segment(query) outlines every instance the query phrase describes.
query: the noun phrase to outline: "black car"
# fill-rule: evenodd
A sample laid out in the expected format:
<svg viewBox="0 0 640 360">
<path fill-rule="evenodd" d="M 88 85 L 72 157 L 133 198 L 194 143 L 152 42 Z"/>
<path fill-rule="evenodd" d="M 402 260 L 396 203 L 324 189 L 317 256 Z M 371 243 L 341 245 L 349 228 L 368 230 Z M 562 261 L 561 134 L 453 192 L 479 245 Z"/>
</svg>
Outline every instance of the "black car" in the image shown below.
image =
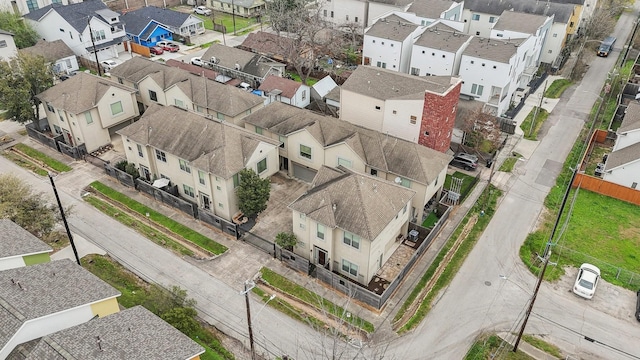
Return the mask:
<svg viewBox="0 0 640 360">
<path fill-rule="evenodd" d="M 638 321 L 640 321 L 640 290 L 638 290 L 637 294 L 637 298 L 636 307 L 635 316 Z"/>
<path fill-rule="evenodd" d="M 478 165 L 478 158 L 476 155 L 465 153 L 459 153 L 454 156 L 455 157 L 451 160 L 450 165 L 461 168 L 467 170 L 475 170 Z"/>
</svg>

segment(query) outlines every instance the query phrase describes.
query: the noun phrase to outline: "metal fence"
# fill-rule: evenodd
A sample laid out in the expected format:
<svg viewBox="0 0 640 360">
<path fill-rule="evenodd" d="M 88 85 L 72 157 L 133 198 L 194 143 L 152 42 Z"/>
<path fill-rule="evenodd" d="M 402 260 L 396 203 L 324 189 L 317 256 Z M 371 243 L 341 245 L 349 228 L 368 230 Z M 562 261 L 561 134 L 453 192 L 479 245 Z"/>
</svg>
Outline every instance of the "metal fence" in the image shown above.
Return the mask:
<svg viewBox="0 0 640 360">
<path fill-rule="evenodd" d="M 60 152 L 77 160 L 82 159 L 87 152 L 85 144 L 81 144 L 75 147 L 70 146 L 65 143 L 61 141 L 58 141 L 57 144 Z"/>
<path fill-rule="evenodd" d="M 126 186 L 135 188 L 135 182 L 133 176 L 112 166 L 108 162 L 103 165 L 106 174 L 117 179 L 121 184 Z"/>
<path fill-rule="evenodd" d="M 101 159 L 100 158 L 90 154 L 85 154 L 84 159 L 87 162 L 102 169 L 103 169 L 105 165 L 110 164 L 110 162 L 105 160 Z"/>
<path fill-rule="evenodd" d="M 28 136 L 37 141 L 57 151 L 60 151 L 58 147 L 58 142 L 63 140 L 63 136 L 59 135 L 54 137 L 51 137 L 35 129 L 35 126 L 32 124 L 25 125 Z"/>
<path fill-rule="evenodd" d="M 240 227 L 241 236 L 240 239 L 269 254 L 276 258 L 276 244 L 268 240 L 250 232 L 242 230 L 241 225 Z"/>
<path fill-rule="evenodd" d="M 280 247 L 276 247 L 276 257 L 288 266 L 298 271 L 308 274 L 310 269 L 310 261 L 301 256 Z"/>
<path fill-rule="evenodd" d="M 198 209 L 197 214 L 197 218 L 202 221 L 208 224 L 213 226 L 223 232 L 233 236 L 237 239 L 238 237 L 238 233 L 237 224 L 229 221 L 216 215 L 211 212 L 204 209 Z"/>
<path fill-rule="evenodd" d="M 196 204 L 173 195 L 160 189 L 154 187 L 150 184 L 138 178 L 135 181 L 136 188 L 140 191 L 149 195 L 155 199 L 165 204 L 178 209 L 187 214 L 195 218 L 198 218 L 198 208 Z M 115 169 L 121 173 L 123 173 L 122 171 Z M 131 176 L 128 174 L 124 173 L 125 174 Z"/>
</svg>

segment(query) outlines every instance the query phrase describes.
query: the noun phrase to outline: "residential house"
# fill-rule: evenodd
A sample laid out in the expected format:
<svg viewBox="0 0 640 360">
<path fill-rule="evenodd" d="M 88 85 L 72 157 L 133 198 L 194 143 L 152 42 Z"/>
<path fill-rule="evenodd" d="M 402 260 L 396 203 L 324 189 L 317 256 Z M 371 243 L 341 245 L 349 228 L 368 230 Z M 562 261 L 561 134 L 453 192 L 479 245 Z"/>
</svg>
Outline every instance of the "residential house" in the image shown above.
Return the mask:
<svg viewBox="0 0 640 360">
<path fill-rule="evenodd" d="M 452 0 L 423 0 L 419 1 L 415 1 L 410 5 L 406 11 L 408 13 L 413 13 L 419 20 L 413 22 L 422 26 L 427 26 L 440 19 L 444 19 L 452 21 L 461 21 L 464 4 L 463 0 L 459 2 Z"/>
<path fill-rule="evenodd" d="M 215 10 L 237 15 L 244 17 L 259 17 L 265 14 L 266 3 L 264 0 L 210 0 L 211 7 Z M 228 32 L 231 29 L 227 29 Z"/>
<path fill-rule="evenodd" d="M 133 122 L 140 115 L 136 100 L 136 89 L 93 75 L 81 72 L 37 95 L 44 106 L 49 126 L 56 135 L 63 134 L 65 143 L 72 147 L 85 146 L 87 152 L 91 152 L 111 142 L 111 136 L 119 129 Z"/>
<path fill-rule="evenodd" d="M 210 117 L 236 124 L 242 126 L 244 117 L 264 106 L 264 99 L 246 91 L 219 83 L 204 76 L 198 76 L 187 70 L 169 66 L 141 57 L 135 57 L 111 70 L 111 76 L 121 83 L 136 89 L 136 96 L 139 108 L 141 112 L 153 104 L 172 105 L 196 111 Z"/>
<path fill-rule="evenodd" d="M 141 306 L 137 306 L 47 335 L 35 341 L 33 348 L 23 359 L 45 359 L 52 360 L 106 358 L 135 359 L 147 358 L 152 359 L 175 359 L 200 360 L 200 355 L 205 352 L 204 348 L 148 310 Z M 17 356 L 17 351 L 13 352 Z"/>
<path fill-rule="evenodd" d="M 261 178 L 267 178 L 278 171 L 278 147 L 280 143 L 256 133 L 226 122 L 212 120 L 194 112 L 174 106 L 151 105 L 138 121 L 117 132 L 122 136 L 127 161 L 136 165 L 143 179 L 150 181 L 154 179 L 167 178 L 178 187 L 179 194 L 186 199 L 198 203 L 199 207 L 227 220 L 231 220 L 239 211 L 235 189 L 239 184 L 238 173 L 244 169 L 253 169 Z"/>
<path fill-rule="evenodd" d="M 9 219 L 0 219 L 0 271 L 42 263 L 50 262 L 50 254 L 53 250 L 51 247 Z"/>
<path fill-rule="evenodd" d="M 459 71 L 462 54 L 470 42 L 472 37 L 443 24 L 436 23 L 428 28 L 415 40 L 412 49 L 410 71 L 410 75 L 425 76 L 437 75 L 440 76 L 456 76 Z"/>
<path fill-rule="evenodd" d="M 289 176 L 311 183 L 322 165 L 333 167 L 341 165 L 358 172 L 368 174 L 397 183 L 416 192 L 411 203 L 410 218 L 415 221 L 422 219 L 425 204 L 434 198 L 439 198 L 451 156 L 399 138 L 362 127 L 328 116 L 324 116 L 281 103 L 275 102 L 245 118 L 245 128 L 279 141 L 280 169 L 287 172 Z"/>
<path fill-rule="evenodd" d="M 120 15 L 109 9 L 101 0 L 87 0 L 83 2 L 65 5 L 56 2 L 40 9 L 29 12 L 24 18 L 36 31 L 43 40 L 51 42 L 61 39 L 76 55 L 95 61 L 97 51 L 98 61 L 117 57 L 119 52 L 125 51 L 123 43 L 126 34 L 124 24 L 120 19 Z"/>
<path fill-rule="evenodd" d="M 338 87 L 338 86 L 331 76 L 328 75 L 311 86 L 311 98 L 315 100 L 324 101 L 326 96 L 333 90 Z"/>
<path fill-rule="evenodd" d="M 424 29 L 395 14 L 392 14 L 375 22 L 372 26 L 365 31 L 363 43 L 363 64 L 405 73 L 408 73 L 411 60 L 412 45 L 414 40 Z"/>
<path fill-rule="evenodd" d="M 18 345 L 88 321 L 93 318 L 106 316 L 118 312 L 119 308 L 116 298 L 122 294 L 114 288 L 72 261 L 66 259 L 0 271 L 0 305 L 0 358 L 5 359 Z M 68 286 L 73 283 L 77 286 Z"/>
<path fill-rule="evenodd" d="M 603 179 L 620 185 L 637 189 L 640 181 L 640 105 L 637 101 L 631 101 L 628 105 L 622 122 L 620 126 L 616 131 L 617 137 L 611 153 L 607 157 L 603 174 Z"/>
<path fill-rule="evenodd" d="M 395 11 L 401 12 L 406 11 L 413 1 L 411 0 L 375 0 L 366 2 L 358 0 L 334 0 L 321 3 L 321 14 L 323 19 L 336 25 L 348 31 L 353 31 L 362 34 L 366 28 L 375 23 L 379 18 L 387 15 Z"/>
<path fill-rule="evenodd" d="M 15 44 L 14 38 L 14 34 L 10 32 L 0 29 L 0 61 L 8 61 L 13 58 L 17 56 L 17 48 Z"/>
<path fill-rule="evenodd" d="M 57 40 L 50 42 L 40 40 L 33 46 L 19 50 L 22 52 L 34 55 L 38 55 L 44 57 L 47 62 L 52 65 L 55 73 L 62 74 L 70 74 L 80 69 L 75 53 L 61 40 Z"/>
<path fill-rule="evenodd" d="M 285 71 L 285 64 L 280 63 L 262 55 L 219 44 L 213 43 L 202 56 L 202 59 L 207 62 L 207 66 L 216 71 L 226 76 L 239 79 L 249 84 L 254 88 L 258 88 L 268 75 L 282 76 Z"/>
<path fill-rule="evenodd" d="M 574 11 L 571 19 L 570 26 L 574 30 L 569 34 L 573 34 L 586 26 L 587 21 L 589 20 L 597 8 L 598 4 L 597 5 L 598 0 L 550 0 L 550 2 L 560 4 L 567 4 L 574 5 Z"/>
<path fill-rule="evenodd" d="M 369 66 L 359 66 L 340 88 L 340 119 L 383 133 L 387 134 L 443 152 L 448 151 L 456 115 L 456 110 L 462 83 L 459 78 L 448 76 L 436 76 L 420 77 Z"/>
<path fill-rule="evenodd" d="M 464 51 L 462 57 L 459 76 L 465 80 L 461 89 L 461 93 L 485 103 L 485 110 L 499 116 L 505 113 L 512 102 L 515 91 L 520 87 L 524 88 L 527 84 L 521 84 L 521 78 L 525 68 L 525 56 L 528 52 L 526 44 L 533 44 L 533 38 L 510 40 L 512 41 L 490 39 L 474 37 Z"/>
<path fill-rule="evenodd" d="M 529 39 L 526 43 L 530 43 L 532 47 L 523 51 L 521 59 L 524 63 L 524 70 L 522 74 L 521 84 L 528 84 L 536 75 L 540 62 L 541 52 L 553 22 L 553 15 L 547 16 L 523 13 L 506 10 L 501 15 L 491 31 L 491 38 L 496 40 Z"/>
<path fill-rule="evenodd" d="M 175 11 L 167 8 L 160 8 L 153 6 L 147 6 L 132 11 L 128 11 L 122 15 L 121 19 L 127 26 L 127 35 L 136 43 L 146 46 L 152 46 L 157 42 L 163 40 L 169 40 L 185 38 L 196 35 L 205 33 L 204 22 L 200 17 L 187 13 Z"/>
<path fill-rule="evenodd" d="M 248 33 L 246 38 L 238 48 L 255 53 L 260 54 L 272 59 L 286 63 L 290 61 L 290 52 L 293 51 L 297 52 L 298 50 L 296 45 L 293 39 L 264 31 Z"/>
<path fill-rule="evenodd" d="M 310 102 L 310 87 L 306 85 L 296 81 L 272 75 L 269 75 L 260 86 L 258 89 L 263 92 L 263 96 L 266 97 L 265 105 L 275 101 L 286 103 L 300 108 L 304 108 L 308 106 Z"/>
<path fill-rule="evenodd" d="M 12 12 L 20 15 L 24 15 L 28 13 L 39 9 L 55 3 L 66 5 L 77 2 L 82 1 L 80 0 L 15 0 L 0 0 L 0 10 L 3 11 Z"/>
<path fill-rule="evenodd" d="M 313 263 L 339 273 L 361 284 L 366 285 L 400 245 L 397 239 L 408 232 L 409 210 L 415 191 L 378 177 L 354 171 L 342 166 L 335 168 L 322 166 L 315 177 L 309 190 L 288 206 L 292 211 L 293 227 L 298 243 L 294 248 L 296 254 L 309 260 Z"/>
</svg>

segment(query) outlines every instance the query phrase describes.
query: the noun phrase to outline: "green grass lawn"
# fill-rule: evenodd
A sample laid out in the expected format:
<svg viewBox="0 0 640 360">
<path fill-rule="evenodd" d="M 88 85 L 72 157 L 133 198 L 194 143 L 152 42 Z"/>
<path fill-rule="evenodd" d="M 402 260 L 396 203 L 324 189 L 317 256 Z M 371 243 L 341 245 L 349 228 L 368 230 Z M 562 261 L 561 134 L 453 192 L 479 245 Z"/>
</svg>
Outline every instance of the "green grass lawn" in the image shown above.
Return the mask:
<svg viewBox="0 0 640 360">
<path fill-rule="evenodd" d="M 13 152 L 9 151 L 3 151 L 2 155 L 16 164 L 41 176 L 47 176 L 48 172 L 46 170 L 30 161 L 19 155 Z"/>
<path fill-rule="evenodd" d="M 544 97 L 549 98 L 560 98 L 563 92 L 572 85 L 572 81 L 565 79 L 557 79 L 547 88 L 544 94 Z"/>
<path fill-rule="evenodd" d="M 532 358 L 518 350 L 517 353 L 512 352 L 512 347 L 509 343 L 502 344 L 502 340 L 496 335 L 481 335 L 474 343 L 463 360 L 484 360 L 488 359 L 505 360 L 534 360 Z M 498 352 L 498 356 L 493 356 Z M 504 347 L 500 348 L 501 343 Z"/>
<path fill-rule="evenodd" d="M 295 72 L 291 71 L 290 74 L 293 79 L 294 80 L 298 82 L 302 82 L 301 79 L 300 75 Z M 313 78 L 309 77 L 308 76 L 306 85 L 311 86 L 312 86 L 320 80 Z"/>
<path fill-rule="evenodd" d="M 523 131 L 525 135 L 524 138 L 530 140 L 537 140 L 537 136 L 538 132 L 550 114 L 543 108 L 540 107 L 536 117 L 536 108 L 531 110 L 531 111 L 520 126 Z M 532 123 L 534 120 L 535 116 L 535 123 L 532 129 Z"/>
<path fill-rule="evenodd" d="M 559 348 L 556 346 L 546 342 L 543 340 L 535 336 L 524 334 L 522 340 L 539 349 L 546 353 L 551 355 L 558 359 L 563 358 L 563 356 Z"/>
<path fill-rule="evenodd" d="M 97 191 L 110 198 L 122 204 L 133 211 L 145 216 L 148 214 L 150 220 L 159 224 L 185 239 L 217 255 L 224 253 L 228 247 L 218 243 L 180 223 L 167 217 L 152 209 L 101 183 L 96 181 L 89 185 Z"/>
<path fill-rule="evenodd" d="M 443 188 L 449 190 L 451 186 L 451 182 L 453 177 L 462 179 L 461 193 L 464 198 L 459 201 L 461 202 L 464 200 L 474 186 L 476 182 L 476 177 L 457 171 L 451 175 L 447 174 Z"/>
<path fill-rule="evenodd" d="M 422 225 L 422 227 L 429 228 L 434 226 L 437 222 L 439 218 L 434 212 L 431 212 L 423 222 Z"/>
<path fill-rule="evenodd" d="M 561 247 L 552 247 L 551 262 L 558 262 L 557 266 L 548 267 L 545 277 L 550 280 L 555 280 L 564 274 L 564 266 L 569 265 L 578 267 L 584 262 L 593 262 L 601 269 L 603 279 L 614 284 L 636 290 L 640 284 L 640 279 L 630 277 L 630 273 L 623 273 L 620 278 L 616 279 L 619 268 L 637 272 L 640 267 L 640 207 L 632 204 L 584 190 L 580 190 L 573 208 L 569 225 L 558 242 Z M 533 261 L 535 252 L 541 253 L 548 239 L 555 217 L 550 215 L 548 220 L 541 229 L 528 235 L 521 250 L 521 257 L 529 266 L 535 268 Z M 566 215 L 566 210 L 560 223 L 564 223 Z M 596 262 L 588 256 L 598 259 Z M 574 196 L 572 191 L 570 199 Z"/>
<path fill-rule="evenodd" d="M 511 172 L 515 166 L 515 165 L 520 158 L 523 156 L 515 152 L 513 152 L 510 157 L 506 158 L 505 160 L 500 167 L 498 171 L 505 172 Z"/>
<path fill-rule="evenodd" d="M 214 14 L 214 20 L 216 24 L 223 24 L 226 28 L 226 34 L 233 34 L 234 28 L 233 23 L 234 23 L 232 14 L 229 14 L 216 11 Z M 248 27 L 257 23 L 257 20 L 254 18 L 245 18 L 235 15 L 235 28 L 237 32 Z M 204 25 L 206 30 L 213 30 L 213 22 L 211 16 L 207 16 L 196 14 L 195 13 L 192 15 L 196 16 L 204 21 Z"/>
<path fill-rule="evenodd" d="M 20 143 L 13 147 L 18 150 L 33 159 L 40 161 L 52 169 L 58 172 L 67 172 L 73 170 L 72 168 L 61 162 L 52 158 L 45 154 L 24 144 Z"/>
</svg>

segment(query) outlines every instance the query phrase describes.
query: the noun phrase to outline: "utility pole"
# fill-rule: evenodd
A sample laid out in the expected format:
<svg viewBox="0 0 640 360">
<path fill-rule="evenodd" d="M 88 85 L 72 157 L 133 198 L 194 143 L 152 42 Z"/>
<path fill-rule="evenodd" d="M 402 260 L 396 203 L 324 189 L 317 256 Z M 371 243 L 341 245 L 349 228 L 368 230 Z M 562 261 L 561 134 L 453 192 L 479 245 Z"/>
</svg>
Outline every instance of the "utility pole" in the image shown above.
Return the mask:
<svg viewBox="0 0 640 360">
<path fill-rule="evenodd" d="M 540 95 L 540 100 L 538 106 L 535 110 L 534 116 L 531 124 L 528 136 L 531 137 L 531 134 L 536 122 L 538 113 L 541 108 L 544 97 L 544 93 L 546 92 L 547 84 L 548 80 L 546 80 L 544 86 L 543 91 Z"/>
<path fill-rule="evenodd" d="M 527 309 L 526 314 L 514 345 L 513 352 L 517 352 L 519 344 L 524 332 L 527 323 L 529 318 L 540 287 L 547 267 L 550 254 L 550 251 L 544 259 L 543 267 L 538 277 L 535 289 L 528 308 Z"/>
<path fill-rule="evenodd" d="M 256 286 L 248 280 L 244 284 L 244 289 L 243 293 L 245 296 L 246 310 L 247 316 L 248 330 L 250 346 L 251 356 L 251 360 L 256 360 L 252 327 L 251 316 L 249 296 L 249 292 Z"/>
<path fill-rule="evenodd" d="M 235 12 L 235 7 L 234 0 L 231 0 L 232 10 L 232 16 L 233 26 L 234 31 L 233 33 L 235 37 L 236 35 L 236 29 Z"/>
<path fill-rule="evenodd" d="M 70 231 L 62 205 L 51 173 L 47 173 L 49 178 L 53 189 L 61 215 L 71 246 L 78 265 L 82 266 L 81 265 L 79 256 L 74 242 L 73 237 Z"/>
<path fill-rule="evenodd" d="M 90 36 L 92 44 L 92 46 L 95 57 L 97 68 L 98 76 L 102 76 L 100 65 L 98 57 L 98 54 L 96 50 L 94 35 L 92 31 L 92 29 L 90 23 L 92 17 L 90 15 L 87 20 L 88 27 L 90 32 Z"/>
</svg>

